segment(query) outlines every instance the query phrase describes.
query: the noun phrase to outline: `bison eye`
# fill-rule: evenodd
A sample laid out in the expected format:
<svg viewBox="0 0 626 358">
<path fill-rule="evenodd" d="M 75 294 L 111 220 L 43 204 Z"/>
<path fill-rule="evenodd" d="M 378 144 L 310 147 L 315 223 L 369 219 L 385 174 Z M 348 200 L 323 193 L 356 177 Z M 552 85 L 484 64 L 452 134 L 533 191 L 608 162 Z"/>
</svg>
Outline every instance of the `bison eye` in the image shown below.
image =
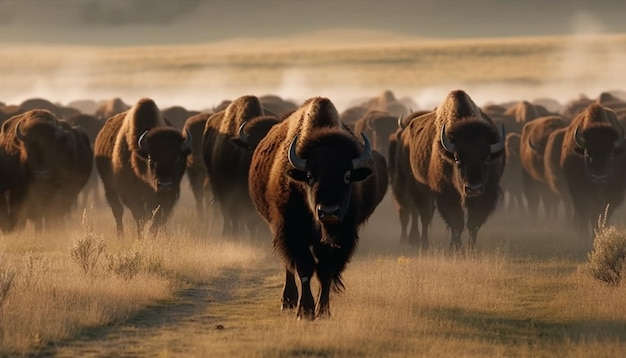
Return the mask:
<svg viewBox="0 0 626 358">
<path fill-rule="evenodd" d="M 460 165 L 461 164 L 461 160 L 456 156 L 454 156 L 454 160 L 457 165 Z"/>
<path fill-rule="evenodd" d="M 314 175 L 309 171 L 308 173 L 307 171 L 307 180 L 309 185 L 313 185 L 315 181 Z"/>
<path fill-rule="evenodd" d="M 344 181 L 344 183 L 349 184 L 351 181 L 351 171 L 347 171 L 344 175 L 343 179 Z"/>
</svg>

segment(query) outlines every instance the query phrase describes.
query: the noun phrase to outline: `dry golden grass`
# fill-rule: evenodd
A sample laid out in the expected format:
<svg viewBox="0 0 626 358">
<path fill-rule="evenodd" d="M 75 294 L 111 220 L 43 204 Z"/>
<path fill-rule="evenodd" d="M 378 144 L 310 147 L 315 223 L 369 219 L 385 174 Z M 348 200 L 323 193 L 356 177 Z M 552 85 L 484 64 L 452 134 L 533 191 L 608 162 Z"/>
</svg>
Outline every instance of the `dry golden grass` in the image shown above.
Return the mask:
<svg viewBox="0 0 626 358">
<path fill-rule="evenodd" d="M 432 233 L 432 253 L 423 255 L 399 243 L 398 219 L 389 199 L 384 201 L 363 231 L 360 246 L 344 277 L 346 292 L 331 296 L 332 318 L 313 322 L 297 322 L 294 312 L 281 312 L 278 307 L 283 275 L 279 260 L 273 255 L 269 244 L 219 238 L 219 224 L 197 216 L 186 189 L 165 234 L 140 240 L 116 238 L 109 207 L 90 208 L 86 214 L 91 230 L 81 226 L 81 212 L 76 212 L 65 230 L 36 236 L 32 230 L 0 237 L 0 281 L 15 275 L 6 297 L 0 304 L 0 354 L 35 354 L 65 356 L 245 356 L 250 357 L 333 356 L 533 356 L 623 356 L 626 351 L 626 319 L 624 286 L 608 287 L 580 273 L 578 267 L 585 262 L 592 244 L 576 239 L 564 225 L 552 222 L 530 226 L 518 217 L 499 213 L 490 218 L 478 237 L 479 254 L 469 258 L 447 256 L 448 235 L 437 217 Z M 263 42 L 239 41 L 211 44 L 161 47 L 96 47 L 0 46 L 1 101 L 15 103 L 32 95 L 61 101 L 122 96 L 132 102 L 141 95 L 161 99 L 160 104 L 179 104 L 206 109 L 224 99 L 246 94 L 277 93 L 296 100 L 315 94 L 328 96 L 341 107 L 360 97 L 374 95 L 387 88 L 413 97 L 422 105 L 438 100 L 452 88 L 463 87 L 480 102 L 536 98 L 548 94 L 562 101 L 584 91 L 591 96 L 626 82 L 622 67 L 626 45 L 625 35 L 588 38 L 571 37 L 434 41 L 426 39 L 377 37 L 375 42 L 356 41 L 352 44 L 315 37 L 297 37 Z M 86 274 L 71 257 L 70 249 L 88 234 L 105 242 L 105 251 L 92 271 Z M 137 274 L 126 276 L 107 270 L 107 254 L 120 260 L 126 255 L 140 255 L 142 266 Z M 127 217 L 126 230 L 134 233 L 134 223 Z"/>
</svg>

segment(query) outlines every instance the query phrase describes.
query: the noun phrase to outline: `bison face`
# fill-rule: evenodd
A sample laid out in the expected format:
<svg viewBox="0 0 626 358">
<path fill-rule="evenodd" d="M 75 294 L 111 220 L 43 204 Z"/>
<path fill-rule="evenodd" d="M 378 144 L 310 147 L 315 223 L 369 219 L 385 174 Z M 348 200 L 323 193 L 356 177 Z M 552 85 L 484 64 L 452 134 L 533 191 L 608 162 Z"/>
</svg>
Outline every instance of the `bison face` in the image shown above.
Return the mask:
<svg viewBox="0 0 626 358">
<path fill-rule="evenodd" d="M 488 135 L 480 135 L 480 132 L 475 132 L 469 135 L 470 131 L 465 132 L 461 131 L 452 139 L 448 138 L 445 132 L 445 125 L 441 128 L 440 139 L 440 143 L 443 150 L 444 157 L 449 161 L 453 161 L 456 168 L 454 170 L 457 188 L 462 195 L 469 198 L 482 196 L 486 187 L 489 178 L 490 166 L 491 161 L 500 157 L 503 153 L 506 133 L 503 125 L 499 140 L 494 143 L 492 136 Z"/>
<path fill-rule="evenodd" d="M 169 192 L 173 191 L 178 192 L 180 182 L 186 167 L 187 156 L 191 153 L 191 135 L 187 129 L 185 136 L 170 127 L 159 128 L 144 132 L 140 137 L 138 141 L 139 155 L 147 161 L 147 168 L 146 175 L 150 185 L 152 186 L 155 192 Z"/>
<path fill-rule="evenodd" d="M 593 127 L 581 132 L 577 127 L 574 133 L 574 152 L 584 157 L 585 171 L 589 180 L 594 183 L 605 183 L 612 174 L 614 157 L 624 153 L 624 138 L 610 126 Z"/>
<path fill-rule="evenodd" d="M 309 149 L 305 150 L 307 159 L 303 159 L 296 154 L 295 144 L 298 137 L 294 138 L 290 146 L 288 156 L 291 167 L 287 172 L 288 176 L 295 181 L 305 184 L 306 198 L 310 210 L 325 230 L 335 231 L 344 219 L 349 207 L 352 183 L 362 181 L 372 174 L 372 170 L 365 166 L 371 157 L 371 150 L 369 142 L 366 136 L 362 134 L 365 142 L 365 149 L 360 154 L 357 142 L 343 133 L 332 135 L 321 137 L 322 141 L 316 143 Z"/>
<path fill-rule="evenodd" d="M 55 172 L 62 167 L 62 162 L 67 159 L 60 153 L 65 153 L 70 140 L 68 134 L 54 123 L 33 123 L 33 125 L 22 127 L 22 121 L 16 125 L 16 137 L 23 147 L 21 160 L 34 180 L 39 181 L 45 181 L 52 180 L 55 176 Z"/>
</svg>

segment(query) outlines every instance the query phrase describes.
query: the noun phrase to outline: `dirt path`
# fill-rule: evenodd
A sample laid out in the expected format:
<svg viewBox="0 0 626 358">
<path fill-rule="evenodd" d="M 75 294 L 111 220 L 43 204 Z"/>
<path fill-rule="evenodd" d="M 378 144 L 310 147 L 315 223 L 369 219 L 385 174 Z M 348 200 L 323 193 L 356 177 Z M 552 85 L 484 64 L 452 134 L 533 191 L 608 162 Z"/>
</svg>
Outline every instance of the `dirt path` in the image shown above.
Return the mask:
<svg viewBox="0 0 626 358">
<path fill-rule="evenodd" d="M 205 346 L 209 349 L 212 340 L 218 340 L 233 329 L 231 321 L 234 309 L 242 315 L 246 315 L 246 305 L 257 311 L 264 301 L 273 300 L 276 306 L 280 287 L 277 267 L 269 267 L 261 269 L 247 270 L 239 268 L 226 269 L 218 278 L 207 284 L 188 288 L 180 292 L 175 299 L 145 308 L 128 321 L 119 325 L 89 329 L 74 339 L 51 344 L 38 353 L 37 357 L 128 357 L 145 356 L 187 356 L 193 351 L 195 356 Z"/>
</svg>

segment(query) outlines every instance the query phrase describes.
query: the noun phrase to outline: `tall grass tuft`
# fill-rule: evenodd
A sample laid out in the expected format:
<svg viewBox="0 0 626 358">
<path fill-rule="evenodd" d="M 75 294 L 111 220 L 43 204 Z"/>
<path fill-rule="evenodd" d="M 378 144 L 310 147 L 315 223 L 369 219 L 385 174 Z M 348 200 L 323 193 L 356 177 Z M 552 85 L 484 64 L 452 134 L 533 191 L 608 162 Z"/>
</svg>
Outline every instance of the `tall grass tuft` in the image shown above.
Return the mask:
<svg viewBox="0 0 626 358">
<path fill-rule="evenodd" d="M 593 250 L 588 254 L 589 262 L 582 268 L 594 278 L 604 282 L 612 286 L 616 286 L 620 284 L 622 278 L 626 273 L 626 231 L 622 230 L 618 230 L 615 226 L 607 226 L 606 219 L 607 215 L 606 210 L 604 216 L 599 219 L 599 225 L 594 237 Z"/>
<path fill-rule="evenodd" d="M 86 275 L 94 271 L 100 257 L 105 250 L 104 240 L 97 234 L 93 231 L 93 227 L 89 220 L 85 210 L 82 217 L 81 226 L 85 233 L 77 239 L 70 251 L 70 256 L 73 262 L 80 266 L 80 267 Z"/>
</svg>

